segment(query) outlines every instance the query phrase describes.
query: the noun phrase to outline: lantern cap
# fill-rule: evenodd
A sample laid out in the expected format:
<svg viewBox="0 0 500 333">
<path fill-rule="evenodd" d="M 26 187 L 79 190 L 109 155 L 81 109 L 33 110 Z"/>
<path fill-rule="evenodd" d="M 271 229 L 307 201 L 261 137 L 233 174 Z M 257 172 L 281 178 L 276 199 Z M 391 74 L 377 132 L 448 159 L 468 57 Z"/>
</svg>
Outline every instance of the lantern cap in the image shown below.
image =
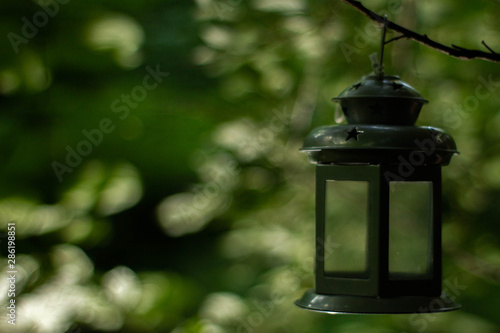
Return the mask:
<svg viewBox="0 0 500 333">
<path fill-rule="evenodd" d="M 306 138 L 303 146 L 300 150 L 307 154 L 311 163 L 336 163 L 343 164 L 356 163 L 379 164 L 397 164 L 401 162 L 400 156 L 407 157 L 413 153 L 423 157 L 422 163 L 429 164 L 447 165 L 454 154 L 458 153 L 455 142 L 452 137 L 441 129 L 432 127 L 374 125 L 366 124 L 359 125 L 342 125 L 324 126 L 314 129 Z"/>
<path fill-rule="evenodd" d="M 349 86 L 336 97 L 331 100 L 338 102 L 344 99 L 353 98 L 398 98 L 411 99 L 419 101 L 423 104 L 429 102 L 424 99 L 420 93 L 408 84 L 400 79 L 400 77 L 395 75 L 383 75 L 382 78 L 378 78 L 374 73 L 369 75 L 363 76 L 361 80 Z"/>
<path fill-rule="evenodd" d="M 374 124 L 397 125 L 413 125 L 416 121 L 423 104 L 427 103 L 420 93 L 403 81 L 397 76 L 392 76 L 371 74 L 363 77 L 359 82 L 351 85 L 334 98 L 332 100 L 339 103 L 346 118 L 349 124 Z"/>
</svg>

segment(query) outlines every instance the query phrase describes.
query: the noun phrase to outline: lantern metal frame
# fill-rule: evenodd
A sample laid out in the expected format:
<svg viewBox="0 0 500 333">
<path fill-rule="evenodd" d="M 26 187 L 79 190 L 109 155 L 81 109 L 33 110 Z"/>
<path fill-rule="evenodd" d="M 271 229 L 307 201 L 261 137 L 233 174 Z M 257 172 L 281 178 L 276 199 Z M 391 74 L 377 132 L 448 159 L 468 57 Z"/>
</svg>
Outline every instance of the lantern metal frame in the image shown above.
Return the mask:
<svg viewBox="0 0 500 333">
<path fill-rule="evenodd" d="M 316 168 L 316 237 L 315 290 L 309 290 L 296 304 L 300 307 L 316 311 L 331 313 L 412 313 L 417 311 L 434 312 L 452 311 L 460 307 L 451 298 L 441 292 L 442 269 L 441 264 L 441 215 L 439 209 L 432 209 L 431 245 L 429 256 L 431 278 L 427 279 L 420 278 L 399 280 L 389 278 L 389 185 L 391 180 L 384 176 L 398 171 L 395 165 L 338 165 L 318 164 Z M 367 246 L 368 258 L 367 273 L 362 275 L 343 273 L 326 273 L 324 267 L 325 250 L 327 239 L 325 233 L 325 206 L 326 182 L 331 180 L 342 181 L 367 181 L 369 185 L 369 200 Z M 418 167 L 405 181 L 411 182 L 424 181 L 432 183 L 432 207 L 441 207 L 441 167 L 436 165 Z"/>
<path fill-rule="evenodd" d="M 455 142 L 449 134 L 438 128 L 414 125 L 423 104 L 427 103 L 416 90 L 395 76 L 382 75 L 368 75 L 343 91 L 334 101 L 339 102 L 349 124 L 318 127 L 308 135 L 301 150 L 307 154 L 310 162 L 316 164 L 316 213 L 315 288 L 307 291 L 295 304 L 309 310 L 330 313 L 397 313 L 440 312 L 456 310 L 461 306 L 442 291 L 441 226 L 441 166 L 449 164 L 452 156 L 457 153 Z M 346 272 L 326 272 L 324 267 L 326 240 L 325 230 L 326 208 L 326 181 L 368 181 L 367 256 L 367 269 L 365 274 Z M 389 235 L 390 187 L 391 181 L 406 182 L 426 182 L 432 184 L 431 197 L 430 235 L 427 244 L 428 275 L 391 279 L 389 267 Z"/>
<path fill-rule="evenodd" d="M 389 180 L 384 177 L 385 172 L 397 172 L 397 167 L 370 165 L 365 166 L 323 165 L 319 164 L 316 168 L 316 205 L 317 209 L 316 234 L 318 245 L 325 243 L 325 185 L 328 180 L 343 180 L 368 181 L 369 185 L 368 226 L 367 244 L 368 254 L 368 268 L 366 278 L 353 279 L 332 275 L 326 275 L 324 268 L 324 246 L 319 246 L 316 251 L 316 290 L 320 293 L 342 295 L 362 295 L 388 297 L 407 295 L 409 287 L 415 291 L 415 295 L 439 296 L 441 292 L 441 219 L 440 209 L 432 209 L 432 245 L 430 251 L 430 267 L 431 279 L 419 279 L 389 280 Z M 425 166 L 417 169 L 406 181 L 425 181 L 432 182 L 432 192 L 433 207 L 439 207 L 441 203 L 441 175 L 439 166 Z M 433 256 L 433 252 L 440 255 Z"/>
</svg>

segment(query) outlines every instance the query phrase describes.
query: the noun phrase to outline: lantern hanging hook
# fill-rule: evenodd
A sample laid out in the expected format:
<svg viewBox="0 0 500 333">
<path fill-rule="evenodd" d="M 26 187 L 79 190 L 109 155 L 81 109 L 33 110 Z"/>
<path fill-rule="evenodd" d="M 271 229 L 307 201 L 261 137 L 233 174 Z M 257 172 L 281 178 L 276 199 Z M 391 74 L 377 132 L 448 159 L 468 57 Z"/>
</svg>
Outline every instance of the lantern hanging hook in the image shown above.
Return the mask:
<svg viewBox="0 0 500 333">
<path fill-rule="evenodd" d="M 384 55 L 385 37 L 386 32 L 387 28 L 387 15 L 384 15 L 384 19 L 382 31 L 381 35 L 380 50 L 380 55 L 377 64 L 376 54 L 372 54 L 370 57 L 372 64 L 372 66 L 376 75 L 380 80 L 383 78 L 384 74 L 384 70 L 383 59 Z"/>
<path fill-rule="evenodd" d="M 379 67 L 383 74 L 383 68 L 384 68 L 383 64 L 383 60 L 385 43 L 385 38 L 387 27 L 387 15 L 384 15 L 384 21 L 383 25 L 381 41 L 380 46 L 380 54 Z"/>
</svg>

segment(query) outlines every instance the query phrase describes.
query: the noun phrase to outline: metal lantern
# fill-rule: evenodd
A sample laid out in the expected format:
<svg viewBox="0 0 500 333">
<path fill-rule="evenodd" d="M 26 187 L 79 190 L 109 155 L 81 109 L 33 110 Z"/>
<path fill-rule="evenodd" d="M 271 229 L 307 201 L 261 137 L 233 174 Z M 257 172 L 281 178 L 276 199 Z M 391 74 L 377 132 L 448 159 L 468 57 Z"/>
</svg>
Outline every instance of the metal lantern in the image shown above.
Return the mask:
<svg viewBox="0 0 500 333">
<path fill-rule="evenodd" d="M 448 165 L 452 156 L 457 152 L 453 138 L 439 128 L 414 126 L 421 108 L 427 101 L 414 89 L 396 76 L 387 76 L 380 72 L 363 78 L 343 91 L 334 101 L 339 103 L 348 124 L 327 126 L 314 129 L 307 137 L 301 150 L 307 154 L 310 162 L 316 164 L 316 221 L 315 288 L 307 291 L 295 304 L 309 310 L 331 313 L 394 313 L 439 312 L 457 309 L 459 305 L 442 292 L 441 243 L 441 166 Z"/>
</svg>

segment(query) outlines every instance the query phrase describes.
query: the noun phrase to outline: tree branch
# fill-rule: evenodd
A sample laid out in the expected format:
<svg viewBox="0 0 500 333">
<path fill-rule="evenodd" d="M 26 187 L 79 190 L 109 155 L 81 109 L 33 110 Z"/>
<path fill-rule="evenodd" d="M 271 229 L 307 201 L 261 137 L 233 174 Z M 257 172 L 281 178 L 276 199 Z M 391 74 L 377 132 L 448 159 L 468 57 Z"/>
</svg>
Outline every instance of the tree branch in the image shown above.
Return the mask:
<svg viewBox="0 0 500 333">
<path fill-rule="evenodd" d="M 444 45 L 432 40 L 425 35 L 421 35 L 405 28 L 389 20 L 387 22 L 387 28 L 402 34 L 401 36 L 392 39 L 389 42 L 394 40 L 403 38 L 410 39 L 441 52 L 456 58 L 465 60 L 480 59 L 493 62 L 500 63 L 500 54 L 496 53 L 483 42 L 483 44 L 490 52 L 490 53 L 477 50 L 468 49 L 454 45 L 451 47 Z M 353 0 L 341 0 L 356 9 L 372 20 L 381 24 L 384 22 L 384 17 L 380 16 L 363 6 L 361 2 Z"/>
<path fill-rule="evenodd" d="M 484 41 L 483 39 L 482 43 L 491 53 L 496 54 L 496 52 L 489 47 Z"/>
<path fill-rule="evenodd" d="M 384 42 L 384 45 L 400 39 L 407 38 L 407 37 L 403 35 L 399 35 Z"/>
</svg>

